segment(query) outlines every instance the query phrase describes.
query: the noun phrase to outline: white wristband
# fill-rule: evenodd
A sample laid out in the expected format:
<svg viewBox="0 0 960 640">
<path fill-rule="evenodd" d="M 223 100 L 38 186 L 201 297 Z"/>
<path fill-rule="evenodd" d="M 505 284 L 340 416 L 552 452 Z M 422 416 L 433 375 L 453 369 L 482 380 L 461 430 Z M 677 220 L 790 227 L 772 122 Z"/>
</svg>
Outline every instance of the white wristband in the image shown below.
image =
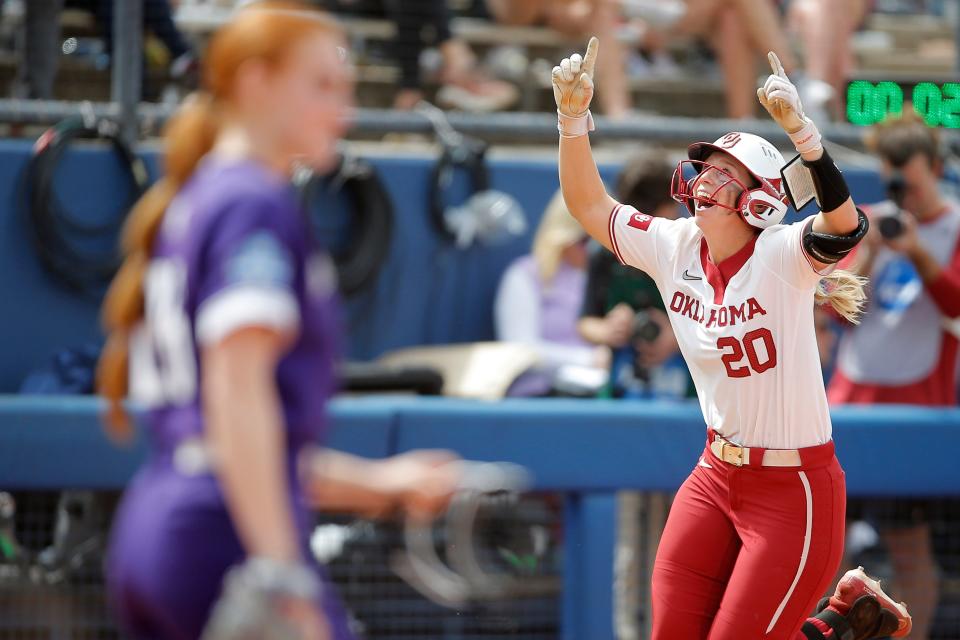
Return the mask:
<svg viewBox="0 0 960 640">
<path fill-rule="evenodd" d="M 558 111 L 558 130 L 562 138 L 574 138 L 586 135 L 591 131 L 595 131 L 595 124 L 589 109 L 583 115 L 574 117 L 565 115 Z"/>
<path fill-rule="evenodd" d="M 806 123 L 803 128 L 796 132 L 788 134 L 795 146 L 798 153 L 803 154 L 812 151 L 822 146 L 821 141 L 821 135 L 815 123 L 811 119 L 806 119 Z"/>
</svg>

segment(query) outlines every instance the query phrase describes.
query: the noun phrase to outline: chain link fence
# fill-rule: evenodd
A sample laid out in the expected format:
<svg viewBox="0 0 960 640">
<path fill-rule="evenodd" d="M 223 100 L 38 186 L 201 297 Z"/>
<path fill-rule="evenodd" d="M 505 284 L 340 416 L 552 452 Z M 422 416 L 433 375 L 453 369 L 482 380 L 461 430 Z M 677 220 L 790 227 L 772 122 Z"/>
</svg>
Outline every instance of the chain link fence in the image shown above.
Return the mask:
<svg viewBox="0 0 960 640">
<path fill-rule="evenodd" d="M 126 637 L 115 625 L 107 603 L 103 572 L 110 520 L 120 496 L 115 492 L 63 491 L 0 492 L 0 640 L 56 640 L 117 639 Z M 467 639 L 521 637 L 530 640 L 557 638 L 559 614 L 559 582 L 555 593 L 482 602 L 457 610 L 434 604 L 401 580 L 390 568 L 391 556 L 403 546 L 399 522 L 324 518 L 319 521 L 312 537 L 312 549 L 321 556 L 351 613 L 360 637 L 405 640 L 429 638 Z M 552 495 L 525 498 L 514 522 L 490 519 L 478 525 L 484 528 L 485 553 L 501 554 L 494 541 L 498 540 L 511 547 L 510 536 L 534 528 L 545 533 L 547 542 L 536 554 L 521 559 L 527 566 L 535 563 L 537 576 L 559 576 L 562 547 L 558 500 Z M 437 530 L 438 546 L 442 546 L 442 530 Z"/>
<path fill-rule="evenodd" d="M 102 570 L 111 515 L 120 497 L 116 492 L 32 491 L 0 494 L 0 640 L 123 639 L 110 614 L 106 600 Z M 402 547 L 402 532 L 398 522 L 324 518 L 319 521 L 312 540 L 312 549 L 322 557 L 353 616 L 360 638 L 404 640 L 431 638 L 458 640 L 516 637 L 530 640 L 558 638 L 560 611 L 559 594 L 489 601 L 456 610 L 429 601 L 395 575 L 390 567 L 392 555 Z M 930 640 L 950 640 L 960 637 L 960 500 L 953 498 L 913 500 L 875 498 L 852 500 L 848 514 L 847 554 L 841 571 L 861 564 L 884 581 L 895 596 L 907 600 L 915 619 L 928 628 Z M 620 640 L 649 637 L 649 580 L 660 532 L 668 512 L 670 495 L 657 493 L 621 492 L 614 577 L 614 627 Z M 499 530 L 485 533 L 488 553 L 504 555 L 495 542 L 532 526 L 545 533 L 547 544 L 524 562 L 535 563 L 538 575 L 560 576 L 563 541 L 558 495 L 527 497 L 507 522 L 491 519 L 479 526 Z"/>
</svg>

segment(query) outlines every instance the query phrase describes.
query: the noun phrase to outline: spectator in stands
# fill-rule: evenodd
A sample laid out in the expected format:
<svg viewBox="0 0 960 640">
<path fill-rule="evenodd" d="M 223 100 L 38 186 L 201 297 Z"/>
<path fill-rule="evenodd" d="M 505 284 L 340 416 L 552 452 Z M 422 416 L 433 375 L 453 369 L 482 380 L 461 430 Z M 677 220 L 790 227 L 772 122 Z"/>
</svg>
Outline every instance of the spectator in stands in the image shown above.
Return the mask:
<svg viewBox="0 0 960 640">
<path fill-rule="evenodd" d="M 57 44 L 60 36 L 60 27 L 59 16 L 63 6 L 63 0 L 34 0 L 25 4 L 23 31 L 23 59 L 18 67 L 13 89 L 14 97 L 33 99 L 52 99 L 59 52 Z"/>
<path fill-rule="evenodd" d="M 850 46 L 850 38 L 867 14 L 872 3 L 868 0 L 791 0 L 789 4 L 788 22 L 790 29 L 798 34 L 802 42 L 805 60 L 805 76 L 798 84 L 805 109 L 812 119 L 819 121 L 826 116 L 836 119 L 842 115 L 844 104 L 844 83 L 852 70 L 853 62 Z"/>
<path fill-rule="evenodd" d="M 632 15 L 660 27 L 667 36 L 658 40 L 646 38 L 647 47 L 655 46 L 654 55 L 661 55 L 670 36 L 703 38 L 715 50 L 724 78 L 728 116 L 737 119 L 754 117 L 756 101 L 757 60 L 770 51 L 776 52 L 786 71 L 792 75 L 797 63 L 782 29 L 775 5 L 768 0 L 685 0 L 685 7 L 673 0 L 631 0 L 627 5 Z"/>
<path fill-rule="evenodd" d="M 776 53 L 788 74 L 797 68 L 797 63 L 780 23 L 775 6 L 768 0 L 686 0 L 685 7 L 673 8 L 681 4 L 673 0 L 623 0 L 632 15 L 660 27 L 671 36 L 702 37 L 715 51 L 723 73 L 727 104 L 727 116 L 738 119 L 753 117 L 756 107 L 757 61 L 771 51 Z M 605 47 L 609 39 L 602 38 Z M 600 86 L 605 86 L 601 77 Z"/>
<path fill-rule="evenodd" d="M 32 0 L 25 3 L 24 32 L 24 61 L 20 66 L 14 92 L 19 97 L 42 99 L 52 99 L 61 46 L 59 42 L 61 30 L 59 17 L 64 7 L 92 12 L 104 39 L 106 52 L 111 53 L 113 44 L 113 18 L 114 0 Z M 173 21 L 170 0 L 143 0 L 143 15 L 144 27 L 160 40 L 168 51 L 171 60 L 169 71 L 173 78 L 193 84 L 197 64 L 194 52 Z"/>
<path fill-rule="evenodd" d="M 170 0 L 143 0 L 143 15 L 144 27 L 158 39 L 168 51 L 171 59 L 170 70 L 171 74 L 177 77 L 196 67 L 196 57 L 190 45 L 173 20 L 173 12 Z M 80 9 L 91 12 L 100 26 L 105 39 L 108 52 L 112 50 L 115 0 L 66 0 L 66 7 Z"/>
<path fill-rule="evenodd" d="M 767 0 L 686 0 L 686 11 L 667 11 L 664 2 L 630 2 L 630 14 L 673 35 L 704 37 L 715 49 L 724 75 L 728 116 L 737 119 L 754 117 L 756 101 L 757 62 L 769 51 L 776 51 L 787 73 L 792 73 L 797 67 L 796 59 L 789 47 L 774 6 Z M 626 68 L 627 52 L 617 33 L 623 21 L 622 0 L 485 0 L 489 13 L 499 23 L 511 25 L 543 24 L 572 36 L 595 35 L 610 46 L 598 61 L 598 98 L 605 114 L 615 118 L 627 116 L 631 105 Z M 647 37 L 643 39 L 649 56 L 663 58 L 667 38 Z"/>
<path fill-rule="evenodd" d="M 943 197 L 937 184 L 943 168 L 937 130 L 928 127 L 911 109 L 904 109 L 904 115 L 877 126 L 869 139 L 870 147 L 880 158 L 891 198 L 870 208 L 871 232 L 847 260 L 849 268 L 872 279 L 872 294 L 860 325 L 847 327 L 840 340 L 836 371 L 828 390 L 830 403 L 889 403 L 947 407 L 957 405 L 955 380 L 959 339 L 945 328 L 945 321 L 960 316 L 960 205 Z M 905 600 L 909 601 L 914 618 L 914 638 L 926 639 L 938 599 L 938 577 L 930 537 L 930 527 L 922 503 L 902 502 L 875 505 L 883 540 L 887 548 Z"/>
<path fill-rule="evenodd" d="M 723 73 L 728 116 L 736 119 L 753 118 L 756 106 L 757 64 L 770 51 L 775 51 L 788 75 L 797 69 L 797 63 L 780 23 L 775 7 L 769 0 L 686 0 L 687 10 L 674 27 L 675 33 L 705 38 L 714 49 Z"/>
<path fill-rule="evenodd" d="M 653 279 L 645 273 L 632 267 L 620 264 L 612 253 L 600 247 L 590 258 L 584 303 L 578 328 L 582 336 L 593 344 L 607 346 L 613 350 L 609 385 L 604 395 L 635 398 L 650 397 L 694 397 L 695 391 L 665 311 L 662 298 Z M 644 155 L 628 161 L 618 179 L 617 190 L 618 200 L 656 217 L 676 219 L 680 210 L 670 196 L 673 166 L 656 156 Z"/>
<path fill-rule="evenodd" d="M 531 254 L 520 257 L 511 264 L 502 277 L 495 301 L 495 327 L 498 340 L 526 344 L 537 351 L 541 361 L 539 366 L 521 376 L 510 388 L 507 395 L 520 396 L 547 395 L 556 389 L 556 382 L 564 367 L 605 368 L 609 358 L 606 347 L 598 348 L 584 341 L 577 333 L 577 318 L 582 304 L 586 275 L 586 234 L 566 208 L 562 195 L 558 190 L 548 205 L 536 233 Z"/>
<path fill-rule="evenodd" d="M 421 55 L 428 45 L 436 46 L 442 59 L 439 81 L 441 86 L 437 94 L 437 102 L 446 107 L 477 112 L 493 112 L 512 106 L 517 100 L 519 93 L 516 87 L 510 83 L 492 78 L 481 68 L 475 55 L 467 43 L 453 34 L 450 27 L 450 14 L 445 0 L 324 0 L 324 5 L 333 12 L 366 15 L 384 14 L 396 24 L 395 51 L 400 68 L 400 87 L 394 99 L 394 108 L 411 111 L 424 96 L 420 74 Z"/>
<path fill-rule="evenodd" d="M 560 32 L 574 36 L 595 35 L 605 43 L 604 56 L 598 60 L 597 75 L 600 88 L 598 95 L 604 114 L 613 118 L 622 118 L 629 114 L 631 103 L 625 70 L 626 52 L 616 35 L 620 12 L 619 2 L 615 0 L 486 0 L 487 10 L 498 23 L 514 26 L 544 24 Z"/>
</svg>

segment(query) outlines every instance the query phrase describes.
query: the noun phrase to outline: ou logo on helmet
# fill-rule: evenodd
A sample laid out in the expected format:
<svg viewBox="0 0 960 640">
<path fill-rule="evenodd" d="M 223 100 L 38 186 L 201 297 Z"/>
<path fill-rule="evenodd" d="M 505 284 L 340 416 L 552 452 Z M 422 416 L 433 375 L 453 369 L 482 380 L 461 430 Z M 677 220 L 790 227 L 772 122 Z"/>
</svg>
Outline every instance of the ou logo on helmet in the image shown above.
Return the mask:
<svg viewBox="0 0 960 640">
<path fill-rule="evenodd" d="M 741 139 L 741 134 L 737 132 L 732 132 L 727 134 L 720 139 L 718 146 L 726 149 L 734 147 Z"/>
</svg>

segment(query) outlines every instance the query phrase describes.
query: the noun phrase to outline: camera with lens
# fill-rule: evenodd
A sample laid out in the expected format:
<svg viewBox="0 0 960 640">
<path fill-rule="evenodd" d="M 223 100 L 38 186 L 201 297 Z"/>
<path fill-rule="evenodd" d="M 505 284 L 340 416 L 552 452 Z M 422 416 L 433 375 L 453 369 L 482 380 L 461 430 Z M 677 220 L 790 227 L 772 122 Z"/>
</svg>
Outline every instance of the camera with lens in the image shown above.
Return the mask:
<svg viewBox="0 0 960 640">
<path fill-rule="evenodd" d="M 889 240 L 899 237 L 904 231 L 905 227 L 902 217 L 902 213 L 898 213 L 880 218 L 877 223 L 879 232 L 882 237 Z"/>
<path fill-rule="evenodd" d="M 886 183 L 886 189 L 888 198 L 895 205 L 896 209 L 895 213 L 879 218 L 877 222 L 879 234 L 886 239 L 893 239 L 901 235 L 905 229 L 903 206 L 903 202 L 907 186 L 902 174 L 895 172 Z"/>
<path fill-rule="evenodd" d="M 653 318 L 648 310 L 640 310 L 635 315 L 633 325 L 633 331 L 631 337 L 631 345 L 637 342 L 652 343 L 660 336 L 662 330 L 660 326 Z M 650 372 L 639 362 L 639 358 L 635 354 L 633 363 L 634 377 L 639 380 L 649 383 L 650 377 Z"/>
<path fill-rule="evenodd" d="M 635 342 L 640 341 L 650 343 L 655 341 L 659 336 L 661 332 L 661 327 L 653 318 L 647 310 L 641 310 L 636 313 L 634 318 L 631 342 Z"/>
</svg>

